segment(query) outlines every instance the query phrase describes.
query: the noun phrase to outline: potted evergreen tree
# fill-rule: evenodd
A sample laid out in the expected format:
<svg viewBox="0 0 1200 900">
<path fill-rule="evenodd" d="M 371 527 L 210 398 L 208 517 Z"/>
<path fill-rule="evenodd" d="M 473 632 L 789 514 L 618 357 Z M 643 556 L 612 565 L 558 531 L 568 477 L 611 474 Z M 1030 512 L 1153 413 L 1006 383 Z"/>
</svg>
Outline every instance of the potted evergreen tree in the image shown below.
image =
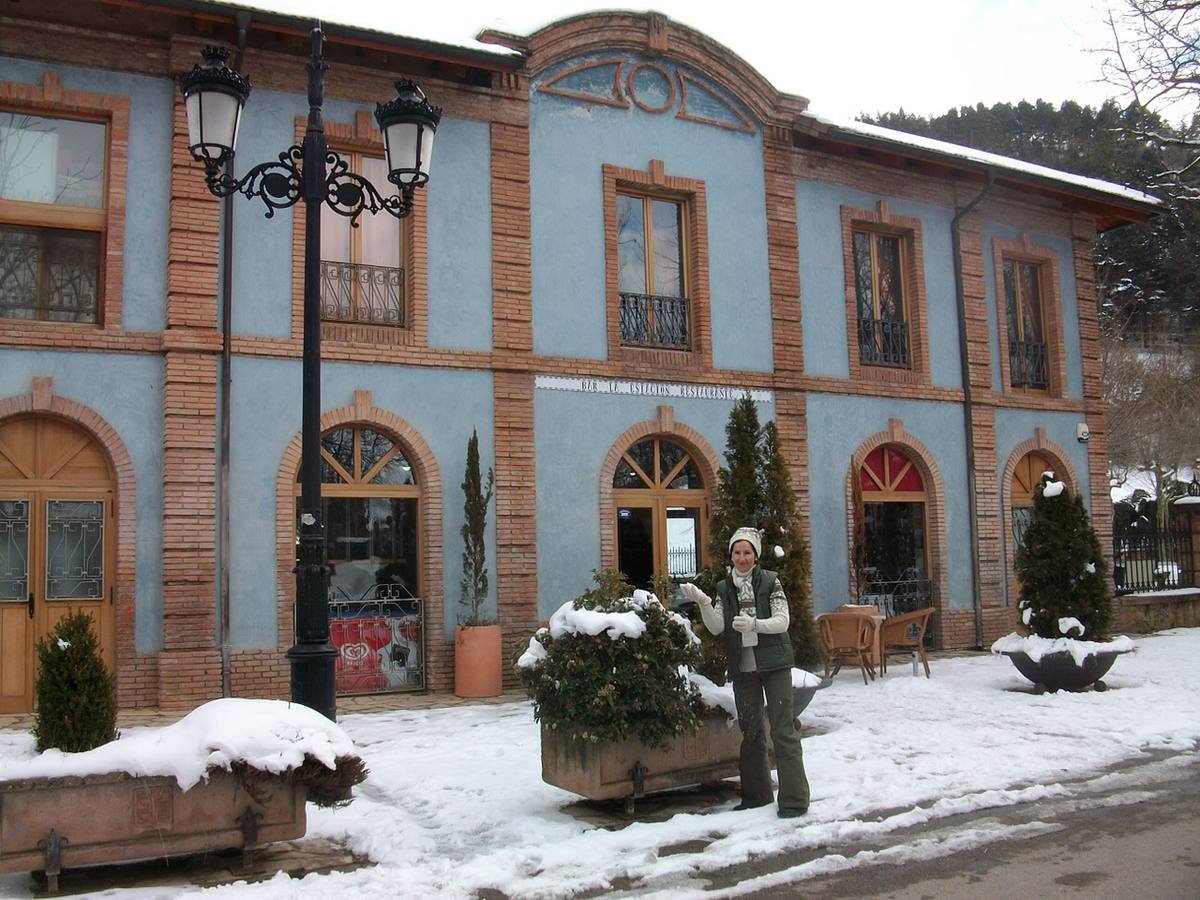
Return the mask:
<svg viewBox="0 0 1200 900">
<path fill-rule="evenodd" d="M 797 716 L 824 682 L 812 673 L 823 668 L 824 653 L 816 628 L 810 599 L 811 554 L 803 533 L 795 494 L 774 421 L 760 427 L 756 405 L 747 394 L 734 404 L 726 429 L 726 466 L 719 473 L 709 526 L 709 567 L 696 582 L 710 595 L 727 570 L 729 538 L 737 527 L 749 524 L 763 531 L 761 566 L 778 573 L 788 598 L 790 620 L 788 632 L 799 672 L 794 672 L 795 695 L 794 705 Z M 700 672 L 720 686 L 726 679 L 724 650 L 721 641 L 699 628 L 702 637 Z"/>
<path fill-rule="evenodd" d="M 493 495 L 494 472 L 490 467 L 485 482 L 481 475 L 477 434 L 474 430 L 468 444 L 465 475 L 462 487 L 464 494 L 464 523 L 460 530 L 463 542 L 460 614 L 455 633 L 455 692 L 457 696 L 474 698 L 499 696 L 502 689 L 502 629 L 485 610 L 489 583 L 486 559 L 485 533 L 487 509 Z"/>
<path fill-rule="evenodd" d="M 1045 472 L 1035 492 L 1033 517 L 1016 556 L 1016 569 L 1020 584 L 1019 607 L 1024 634 L 1015 632 L 994 642 L 992 652 L 1008 656 L 1020 672 L 1041 690 L 1083 690 L 1090 686 L 1102 691 L 1106 687 L 1102 679 L 1119 654 L 1133 650 L 1133 643 L 1125 636 L 1110 641 L 1108 633 L 1113 621 L 1113 605 L 1102 550 L 1081 498 L 1067 494 L 1065 484 L 1055 479 L 1053 472 Z"/>
</svg>

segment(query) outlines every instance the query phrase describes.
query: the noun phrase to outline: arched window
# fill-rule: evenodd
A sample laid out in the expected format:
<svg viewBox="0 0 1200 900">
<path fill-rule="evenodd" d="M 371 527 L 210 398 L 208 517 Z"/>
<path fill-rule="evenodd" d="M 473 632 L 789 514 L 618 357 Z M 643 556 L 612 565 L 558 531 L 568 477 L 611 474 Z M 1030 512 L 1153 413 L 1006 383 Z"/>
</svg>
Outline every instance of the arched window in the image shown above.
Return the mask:
<svg viewBox="0 0 1200 900">
<path fill-rule="evenodd" d="M 932 604 L 926 517 L 927 495 L 923 479 L 913 460 L 897 445 L 887 444 L 869 452 L 858 472 L 862 501 L 862 549 L 863 575 L 859 583 L 860 598 L 865 602 L 879 604 L 888 616 Z"/>
<path fill-rule="evenodd" d="M 1032 519 L 1035 488 L 1039 483 L 1043 472 L 1055 470 L 1055 465 L 1047 458 L 1036 452 L 1029 452 L 1016 464 L 1010 484 L 1011 524 L 1013 540 L 1013 559 L 1015 560 L 1016 550 L 1023 546 L 1024 534 Z"/>
<path fill-rule="evenodd" d="M 635 587 L 650 588 L 653 578 L 664 576 L 681 580 L 693 578 L 702 566 L 707 527 L 709 496 L 700 469 L 689 450 L 665 437 L 651 437 L 637 442 L 623 454 L 616 467 L 612 484 L 616 523 L 618 567 Z"/>
<path fill-rule="evenodd" d="M 424 686 L 423 667 L 420 544 L 420 489 L 412 467 L 396 438 L 368 425 L 336 427 L 321 436 L 322 511 L 325 528 L 327 557 L 332 569 L 329 598 L 331 642 L 339 651 L 335 677 L 339 694 L 414 689 Z M 299 481 L 294 495 L 300 496 Z"/>
</svg>

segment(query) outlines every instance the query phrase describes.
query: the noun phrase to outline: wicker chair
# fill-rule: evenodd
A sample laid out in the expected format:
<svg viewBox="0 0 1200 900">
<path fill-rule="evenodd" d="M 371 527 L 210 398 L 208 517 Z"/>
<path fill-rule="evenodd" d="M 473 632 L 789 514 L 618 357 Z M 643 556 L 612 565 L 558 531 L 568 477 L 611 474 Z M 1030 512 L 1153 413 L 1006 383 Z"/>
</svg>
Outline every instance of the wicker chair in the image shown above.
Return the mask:
<svg viewBox="0 0 1200 900">
<path fill-rule="evenodd" d="M 934 607 L 927 607 L 912 612 L 888 618 L 882 623 L 881 650 L 881 669 L 884 674 L 887 670 L 887 659 L 889 652 L 916 652 L 922 662 L 926 676 L 931 677 L 930 669 L 924 647 L 924 637 L 930 618 L 934 611 Z"/>
<path fill-rule="evenodd" d="M 826 678 L 836 675 L 845 660 L 857 663 L 861 668 L 865 684 L 875 678 L 875 671 L 869 657 L 875 636 L 876 622 L 870 616 L 857 613 L 836 612 L 819 615 L 817 621 L 820 635 L 826 650 Z"/>
</svg>

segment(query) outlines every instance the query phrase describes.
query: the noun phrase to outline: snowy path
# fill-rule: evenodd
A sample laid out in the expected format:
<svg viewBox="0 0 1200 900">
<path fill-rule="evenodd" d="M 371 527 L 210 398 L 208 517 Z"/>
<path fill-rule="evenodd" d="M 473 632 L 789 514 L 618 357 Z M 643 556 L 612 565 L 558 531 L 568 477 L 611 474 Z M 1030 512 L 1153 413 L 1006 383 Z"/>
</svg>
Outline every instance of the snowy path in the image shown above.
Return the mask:
<svg viewBox="0 0 1200 900">
<path fill-rule="evenodd" d="M 537 727 L 528 703 L 350 716 L 340 723 L 357 742 L 372 774 L 345 810 L 310 810 L 310 833 L 338 839 L 379 864 L 359 871 L 235 885 L 205 891 L 221 897 L 342 899 L 348 896 L 467 897 L 487 887 L 513 897 L 554 897 L 631 885 L 671 885 L 672 897 L 685 896 L 719 870 L 765 855 L 795 854 L 804 864 L 777 878 L 800 879 L 817 871 L 880 862 L 876 853 L 849 857 L 817 849 L 880 838 L 915 825 L 932 825 L 981 810 L 1001 810 L 1032 800 L 1069 800 L 1094 776 L 1121 761 L 1147 759 L 1154 750 L 1181 753 L 1200 749 L 1200 629 L 1180 629 L 1140 640 L 1137 653 L 1120 658 L 1108 678 L 1108 693 L 1034 695 L 1006 659 L 977 657 L 938 661 L 931 680 L 910 677 L 906 666 L 895 667 L 885 680 L 864 686 L 854 672 L 844 673 L 816 697 L 803 720 L 824 730 L 803 745 L 814 798 L 809 816 L 798 821 L 777 819 L 772 808 L 733 813 L 730 799 L 708 813 L 681 813 L 663 822 L 636 822 L 618 830 L 599 829 L 561 810 L 576 798 L 541 781 Z M 981 825 L 905 850 L 915 858 L 997 839 L 1000 829 Z M 29 753 L 26 736 L 2 735 L 0 753 Z M 0 878 L 0 895 L 27 896 L 21 879 Z M 141 889 L 121 896 L 179 896 L 176 887 L 169 892 Z"/>
</svg>

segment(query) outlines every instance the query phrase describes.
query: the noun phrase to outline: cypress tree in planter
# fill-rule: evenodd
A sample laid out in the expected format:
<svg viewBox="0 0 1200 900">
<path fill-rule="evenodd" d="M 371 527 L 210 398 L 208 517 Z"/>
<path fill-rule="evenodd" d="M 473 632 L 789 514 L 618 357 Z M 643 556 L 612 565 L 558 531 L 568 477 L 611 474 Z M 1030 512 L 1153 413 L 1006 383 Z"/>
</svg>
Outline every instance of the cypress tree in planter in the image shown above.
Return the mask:
<svg viewBox="0 0 1200 900">
<path fill-rule="evenodd" d="M 461 582 L 460 615 L 455 637 L 455 694 L 462 697 L 488 697 L 500 695 L 502 687 L 502 629 L 484 611 L 489 583 L 486 555 L 485 536 L 487 508 L 493 495 L 494 471 L 490 468 L 485 483 L 481 475 L 477 434 L 474 429 L 468 445 L 465 475 L 462 487 L 464 494 L 464 523 L 460 530 L 464 546 L 462 558 L 463 574 Z"/>
<path fill-rule="evenodd" d="M 748 524 L 763 531 L 761 566 L 778 573 L 789 601 L 789 634 L 798 667 L 815 671 L 823 667 L 823 649 L 816 631 L 810 599 L 811 554 L 803 533 L 795 495 L 774 422 L 760 426 L 755 402 L 746 394 L 734 404 L 726 429 L 728 466 L 720 470 L 709 523 L 709 566 L 696 583 L 712 596 L 718 581 L 725 577 L 728 566 L 728 542 L 735 529 Z M 698 671 L 718 684 L 725 684 L 725 659 L 722 641 L 700 628 L 702 658 Z"/>
<path fill-rule="evenodd" d="M 1128 637 L 1109 642 L 1108 633 L 1113 621 L 1113 604 L 1103 552 L 1080 496 L 1069 496 L 1063 483 L 1055 480 L 1053 472 L 1046 472 L 1035 490 L 1033 517 L 1016 556 L 1016 570 L 1021 586 L 1019 608 L 1023 625 L 1032 633 L 1027 638 L 1014 633 L 993 643 L 993 651 L 1009 656 L 1022 674 L 1044 688 L 1078 690 L 1093 684 L 1102 691 L 1105 685 L 1100 680 L 1118 654 L 1134 648 Z"/>
<path fill-rule="evenodd" d="M 33 732 L 38 753 L 52 747 L 67 752 L 84 752 L 116 739 L 116 702 L 114 678 L 101 659 L 97 638 L 91 630 L 91 617 L 83 613 L 75 613 L 60 620 L 49 635 L 37 642 L 38 673 L 35 685 L 37 707 Z"/>
</svg>

